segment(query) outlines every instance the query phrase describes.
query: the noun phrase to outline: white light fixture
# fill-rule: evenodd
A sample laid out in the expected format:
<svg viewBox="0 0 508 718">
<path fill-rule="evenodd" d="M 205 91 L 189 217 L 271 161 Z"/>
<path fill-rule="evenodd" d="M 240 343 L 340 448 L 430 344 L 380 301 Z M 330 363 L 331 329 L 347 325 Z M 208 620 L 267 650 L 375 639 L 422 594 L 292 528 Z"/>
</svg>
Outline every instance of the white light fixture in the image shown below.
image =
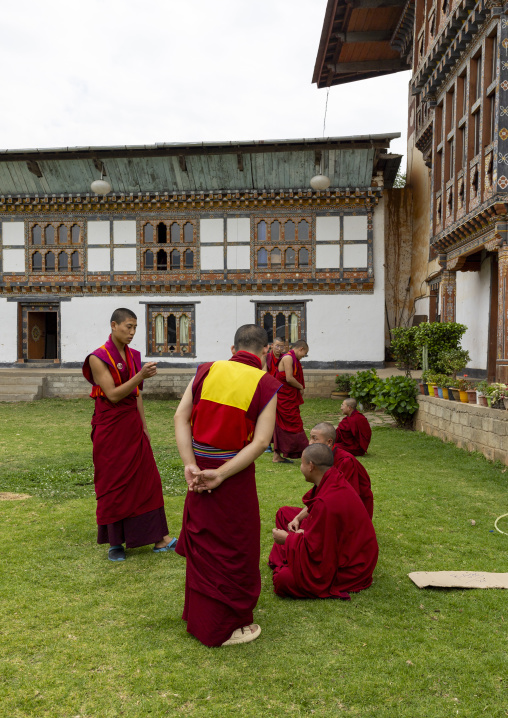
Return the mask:
<svg viewBox="0 0 508 718">
<path fill-rule="evenodd" d="M 91 190 L 95 193 L 101 195 L 107 195 L 112 189 L 112 188 L 109 182 L 103 179 L 103 176 L 105 172 L 104 166 L 101 162 L 101 178 L 93 181 L 91 184 Z M 98 170 L 100 168 L 96 165 Z"/>
<path fill-rule="evenodd" d="M 310 182 L 311 188 L 317 191 L 326 190 L 330 185 L 330 179 L 326 175 L 319 174 L 311 178 Z"/>
</svg>

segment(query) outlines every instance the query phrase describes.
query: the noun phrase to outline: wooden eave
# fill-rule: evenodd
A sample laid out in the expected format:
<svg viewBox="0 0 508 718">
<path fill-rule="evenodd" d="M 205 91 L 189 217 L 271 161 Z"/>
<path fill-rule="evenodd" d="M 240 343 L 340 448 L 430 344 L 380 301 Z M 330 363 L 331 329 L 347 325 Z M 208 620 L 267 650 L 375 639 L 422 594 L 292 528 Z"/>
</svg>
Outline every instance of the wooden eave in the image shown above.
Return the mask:
<svg viewBox="0 0 508 718">
<path fill-rule="evenodd" d="M 414 0 L 328 0 L 322 32 L 312 82 L 317 84 L 319 88 L 370 78 L 410 69 L 408 62 L 408 47 L 411 41 L 414 16 Z"/>
</svg>

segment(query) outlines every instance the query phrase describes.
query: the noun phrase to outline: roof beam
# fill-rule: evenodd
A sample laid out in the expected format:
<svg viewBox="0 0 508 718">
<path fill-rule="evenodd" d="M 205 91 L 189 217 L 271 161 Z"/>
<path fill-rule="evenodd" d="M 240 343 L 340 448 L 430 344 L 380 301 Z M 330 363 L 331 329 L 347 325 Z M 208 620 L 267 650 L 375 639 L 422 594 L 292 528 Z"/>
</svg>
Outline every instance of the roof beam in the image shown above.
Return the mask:
<svg viewBox="0 0 508 718">
<path fill-rule="evenodd" d="M 350 6 L 352 10 L 353 9 L 367 9 L 385 7 L 402 7 L 406 5 L 407 0 L 346 0 L 346 4 Z"/>
<path fill-rule="evenodd" d="M 353 73 L 360 73 L 373 72 L 405 70 L 410 69 L 406 61 L 399 58 L 395 59 L 389 60 L 377 60 L 357 62 L 347 62 L 328 65 L 329 69 L 333 71 L 336 75 L 341 75 Z"/>
<path fill-rule="evenodd" d="M 366 31 L 364 32 L 358 32 L 336 33 L 335 37 L 344 44 L 347 44 L 363 42 L 383 42 L 390 41 L 392 35 L 392 31 Z"/>
</svg>

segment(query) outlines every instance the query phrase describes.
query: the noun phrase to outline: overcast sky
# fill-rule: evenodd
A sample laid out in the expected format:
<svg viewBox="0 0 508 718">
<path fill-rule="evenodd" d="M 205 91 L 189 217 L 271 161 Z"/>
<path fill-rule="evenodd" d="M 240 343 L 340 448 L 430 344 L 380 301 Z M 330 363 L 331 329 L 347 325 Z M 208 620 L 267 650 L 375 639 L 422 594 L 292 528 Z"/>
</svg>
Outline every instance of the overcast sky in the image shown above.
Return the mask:
<svg viewBox="0 0 508 718">
<path fill-rule="evenodd" d="M 153 0 L 144 3 L 137 0 L 89 0 L 82 4 L 66 0 L 26 0 L 22 3 L 2 3 L 0 65 L 3 69 L 0 120 L 0 149 L 151 144 L 159 142 L 183 142 L 307 138 L 322 137 L 326 90 L 311 84 L 327 0 Z M 409 71 L 374 80 L 369 80 L 330 89 L 325 136 L 402 132 L 402 138 L 392 142 L 391 150 L 405 155 Z"/>
</svg>

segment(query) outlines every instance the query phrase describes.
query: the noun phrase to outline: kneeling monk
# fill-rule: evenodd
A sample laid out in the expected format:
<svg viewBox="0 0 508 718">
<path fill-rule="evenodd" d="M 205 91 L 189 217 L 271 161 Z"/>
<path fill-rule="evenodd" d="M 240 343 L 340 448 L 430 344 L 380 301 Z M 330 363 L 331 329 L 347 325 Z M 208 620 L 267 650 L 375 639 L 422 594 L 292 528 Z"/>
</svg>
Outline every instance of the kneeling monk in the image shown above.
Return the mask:
<svg viewBox="0 0 508 718">
<path fill-rule="evenodd" d="M 332 449 L 334 457 L 334 466 L 344 475 L 346 479 L 356 491 L 359 495 L 371 519 L 373 516 L 373 494 L 371 488 L 371 483 L 369 475 L 364 466 L 353 455 L 334 444 L 335 436 L 335 428 L 331 423 L 323 422 L 314 427 L 311 431 L 310 438 L 310 444 L 318 443 L 327 445 Z"/>
<path fill-rule="evenodd" d="M 322 444 L 312 444 L 302 453 L 301 470 L 306 480 L 315 486 L 302 498 L 306 508 L 283 507 L 277 512 L 276 525 L 273 534 L 275 543 L 269 556 L 269 565 L 274 571 L 273 579 L 275 593 L 281 596 L 297 598 L 323 598 L 330 597 L 349 598 L 349 591 L 357 592 L 370 586 L 378 555 L 378 547 L 374 527 L 357 493 L 333 465 L 333 454 L 330 448 Z"/>
<path fill-rule="evenodd" d="M 340 422 L 336 431 L 336 444 L 341 448 L 356 456 L 363 456 L 367 451 L 371 439 L 372 431 L 368 419 L 361 413 L 357 409 L 357 401 L 353 398 L 346 398 L 341 405 L 341 411 L 345 416 Z"/>
<path fill-rule="evenodd" d="M 148 362 L 141 369 L 141 354 L 128 346 L 134 337 L 137 325 L 136 315 L 128 309 L 119 308 L 111 316 L 111 334 L 106 343 L 87 357 L 83 366 L 83 375 L 93 386 L 91 397 L 95 399 L 95 409 L 92 421 L 94 480 L 97 502 L 98 544 L 110 543 L 108 558 L 113 561 L 125 560 L 124 542 L 128 549 L 154 543 L 154 552 L 174 550 L 176 539 L 171 539 L 168 533 L 160 476 L 154 458 L 147 429 L 140 391 L 144 380 L 156 375 L 156 363 Z"/>
</svg>

